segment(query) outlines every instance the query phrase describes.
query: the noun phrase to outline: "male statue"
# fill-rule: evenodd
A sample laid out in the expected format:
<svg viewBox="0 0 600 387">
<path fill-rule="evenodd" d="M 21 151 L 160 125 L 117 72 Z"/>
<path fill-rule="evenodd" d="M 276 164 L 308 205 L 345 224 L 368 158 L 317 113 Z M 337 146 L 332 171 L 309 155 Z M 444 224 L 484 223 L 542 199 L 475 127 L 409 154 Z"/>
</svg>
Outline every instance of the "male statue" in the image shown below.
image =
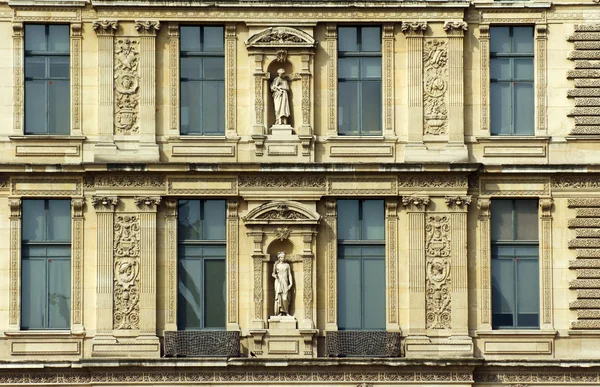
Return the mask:
<svg viewBox="0 0 600 387">
<path fill-rule="evenodd" d="M 288 99 L 289 83 L 283 76 L 285 72 L 284 68 L 277 69 L 278 76 L 274 78 L 273 82 L 271 84 L 270 88 L 273 93 L 273 97 L 275 117 L 275 125 L 288 125 L 288 117 L 290 116 L 289 97 Z"/>
<path fill-rule="evenodd" d="M 289 315 L 290 294 L 293 282 L 290 265 L 285 260 L 285 252 L 280 252 L 277 254 L 278 260 L 274 263 L 272 276 L 274 279 L 275 296 L 274 307 L 274 313 L 280 316 Z"/>
</svg>

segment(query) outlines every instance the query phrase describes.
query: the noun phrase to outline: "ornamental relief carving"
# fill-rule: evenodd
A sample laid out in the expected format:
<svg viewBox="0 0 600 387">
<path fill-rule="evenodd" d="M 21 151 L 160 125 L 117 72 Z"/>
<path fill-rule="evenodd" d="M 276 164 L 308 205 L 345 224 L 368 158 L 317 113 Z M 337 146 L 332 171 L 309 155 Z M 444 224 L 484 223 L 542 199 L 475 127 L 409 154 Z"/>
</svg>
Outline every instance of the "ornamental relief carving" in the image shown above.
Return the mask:
<svg viewBox="0 0 600 387">
<path fill-rule="evenodd" d="M 139 273 L 140 269 L 140 221 L 138 215 L 120 215 L 115 217 L 114 230 L 114 313 L 113 321 L 114 329 L 139 329 L 139 315 L 140 309 L 139 305 L 140 285 Z"/>
<path fill-rule="evenodd" d="M 446 97 L 448 86 L 448 62 L 447 41 L 433 40 L 425 40 L 423 49 L 424 83 L 424 128 L 425 134 L 438 135 L 447 133 L 447 117 L 448 115 Z"/>
<path fill-rule="evenodd" d="M 246 43 L 246 47 L 259 47 L 263 48 L 272 47 L 316 47 L 317 41 L 312 36 L 301 30 L 291 27 L 270 27 L 250 37 Z"/>
<path fill-rule="evenodd" d="M 119 38 L 115 40 L 115 70 L 114 74 L 115 82 L 115 133 L 129 135 L 137 133 L 139 129 L 138 124 L 139 114 L 138 110 L 139 98 L 139 78 L 138 69 L 140 56 L 139 51 L 139 40 L 132 38 Z"/>
<path fill-rule="evenodd" d="M 451 328 L 451 305 L 450 284 L 451 280 L 450 275 L 450 262 L 449 260 L 451 248 L 450 220 L 448 216 L 427 216 L 425 229 L 426 233 L 426 329 L 447 329 Z"/>
<path fill-rule="evenodd" d="M 298 212 L 288 208 L 288 206 L 284 204 L 279 204 L 276 209 L 266 212 L 258 216 L 257 219 L 282 220 L 307 219 L 307 216 Z"/>
</svg>

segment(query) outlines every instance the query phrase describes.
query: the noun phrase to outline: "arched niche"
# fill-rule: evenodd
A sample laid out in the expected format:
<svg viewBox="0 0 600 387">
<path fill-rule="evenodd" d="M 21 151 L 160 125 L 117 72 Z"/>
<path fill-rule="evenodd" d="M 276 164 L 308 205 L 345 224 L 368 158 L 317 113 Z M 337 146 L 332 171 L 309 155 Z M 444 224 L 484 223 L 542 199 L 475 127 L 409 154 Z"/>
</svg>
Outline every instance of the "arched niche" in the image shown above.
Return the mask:
<svg viewBox="0 0 600 387">
<path fill-rule="evenodd" d="M 261 205 L 251 210 L 242 219 L 246 226 L 248 236 L 254 241 L 254 246 L 251 256 L 253 263 L 253 297 L 254 307 L 251 325 L 252 329 L 264 329 L 266 319 L 271 312 L 274 295 L 269 292 L 271 279 L 272 263 L 278 251 L 286 251 L 286 259 L 291 265 L 294 278 L 293 315 L 298 319 L 300 329 L 313 329 L 315 325 L 316 306 L 314 299 L 316 288 L 315 261 L 317 227 L 322 217 L 312 209 L 301 203 L 293 201 L 272 201 Z"/>
</svg>

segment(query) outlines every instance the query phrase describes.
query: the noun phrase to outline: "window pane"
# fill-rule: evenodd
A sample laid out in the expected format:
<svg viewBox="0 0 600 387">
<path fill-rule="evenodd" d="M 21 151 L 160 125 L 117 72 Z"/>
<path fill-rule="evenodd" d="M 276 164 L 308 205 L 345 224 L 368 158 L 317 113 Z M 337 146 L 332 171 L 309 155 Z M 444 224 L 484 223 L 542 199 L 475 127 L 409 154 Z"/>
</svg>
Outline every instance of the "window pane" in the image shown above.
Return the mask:
<svg viewBox="0 0 600 387">
<path fill-rule="evenodd" d="M 514 269 L 514 259 L 492 259 L 492 314 L 499 319 L 494 318 L 493 325 L 498 326 L 513 326 L 513 316 L 515 312 L 515 307 L 514 302 L 515 298 Z"/>
<path fill-rule="evenodd" d="M 52 57 L 48 57 L 49 63 L 49 76 L 52 77 L 64 78 L 69 79 L 70 77 L 70 65 L 68 56 L 56 56 Z"/>
<path fill-rule="evenodd" d="M 45 25 L 37 25 L 29 24 L 25 26 L 25 50 L 30 51 L 46 51 L 46 30 Z"/>
<path fill-rule="evenodd" d="M 512 218 L 513 204 L 512 200 L 491 200 L 491 238 L 493 241 L 506 240 L 513 240 L 513 222 Z"/>
<path fill-rule="evenodd" d="M 510 84 L 506 83 L 490 83 L 490 98 L 491 134 L 496 135 L 507 135 L 511 134 L 511 114 L 512 110 L 511 97 L 511 91 Z"/>
<path fill-rule="evenodd" d="M 362 203 L 362 239 L 365 240 L 385 240 L 384 227 L 384 216 L 385 218 L 384 209 L 384 200 L 364 200 Z"/>
<path fill-rule="evenodd" d="M 23 329 L 28 329 L 45 328 L 46 312 L 46 301 L 47 297 L 46 290 L 46 261 L 45 257 L 33 259 L 29 259 L 24 254 L 21 265 L 21 325 Z"/>
<path fill-rule="evenodd" d="M 526 80 L 533 81 L 534 77 L 533 62 L 533 58 L 513 58 L 514 70 L 514 80 Z"/>
<path fill-rule="evenodd" d="M 339 133 L 340 135 L 349 134 L 358 134 L 359 124 L 359 106 L 358 99 L 359 95 L 358 91 L 359 83 L 354 81 L 338 82 L 338 119 Z"/>
<path fill-rule="evenodd" d="M 48 200 L 48 217 L 47 221 L 48 227 L 48 240 L 57 241 L 66 241 L 70 242 L 71 238 L 71 221 L 70 200 Z"/>
<path fill-rule="evenodd" d="M 182 57 L 180 61 L 181 65 L 180 74 L 181 78 L 185 80 L 198 80 L 202 78 L 201 70 L 202 66 L 202 58 L 198 57 Z"/>
<path fill-rule="evenodd" d="M 514 85 L 514 104 L 515 134 L 520 135 L 534 135 L 534 90 L 533 83 L 520 83 L 516 82 Z"/>
<path fill-rule="evenodd" d="M 47 108 L 46 81 L 39 80 L 37 81 L 25 81 L 25 132 L 28 134 L 42 134 L 47 132 L 46 126 Z"/>
<path fill-rule="evenodd" d="M 45 207 L 45 200 L 37 200 L 29 199 L 22 201 L 22 239 L 25 241 L 42 241 L 46 240 L 46 230 Z"/>
<path fill-rule="evenodd" d="M 201 240 L 201 231 L 202 225 L 200 219 L 200 200 L 179 200 L 178 219 L 178 240 Z"/>
<path fill-rule="evenodd" d="M 200 27 L 190 26 L 180 26 L 180 51 L 194 51 L 198 52 L 201 51 L 200 38 Z"/>
<path fill-rule="evenodd" d="M 25 78 L 46 78 L 46 57 L 35 56 L 33 57 L 25 57 Z"/>
<path fill-rule="evenodd" d="M 203 95 L 202 99 L 203 103 L 201 107 L 203 120 L 202 129 L 203 134 L 213 135 L 224 134 L 224 81 L 204 81 L 202 91 Z"/>
<path fill-rule="evenodd" d="M 383 245 L 366 245 L 368 246 L 363 246 L 359 248 L 360 256 L 363 258 L 379 258 L 384 259 L 385 257 L 385 246 Z"/>
<path fill-rule="evenodd" d="M 539 284 L 538 259 L 522 259 L 517 261 L 517 290 L 518 298 L 517 302 L 518 308 L 518 326 L 523 327 L 537 327 L 539 324 L 538 320 L 539 308 Z"/>
<path fill-rule="evenodd" d="M 511 74 L 511 67 L 510 69 L 511 64 L 510 59 L 504 58 L 491 58 L 490 63 L 490 78 L 493 80 L 508 80 L 512 79 Z"/>
<path fill-rule="evenodd" d="M 520 240 L 538 240 L 538 204 L 537 200 L 514 200 L 515 208 L 515 239 Z"/>
<path fill-rule="evenodd" d="M 361 133 L 367 135 L 376 135 L 381 134 L 382 130 L 381 119 L 382 94 L 381 89 L 381 81 L 361 81 L 362 91 L 362 120 Z"/>
<path fill-rule="evenodd" d="M 379 27 L 361 27 L 361 51 L 366 52 L 364 51 L 371 52 L 381 52 L 381 35 Z"/>
<path fill-rule="evenodd" d="M 54 52 L 69 52 L 69 41 L 70 37 L 68 25 L 49 25 L 48 50 Z"/>
<path fill-rule="evenodd" d="M 338 200 L 337 204 L 338 214 L 338 240 L 360 240 L 359 229 L 360 225 L 359 220 L 359 204 L 358 200 Z"/>
<path fill-rule="evenodd" d="M 224 200 L 206 200 L 204 203 L 204 227 L 203 240 L 225 240 L 226 238 L 225 222 L 226 214 L 226 206 Z"/>
<path fill-rule="evenodd" d="M 509 53 L 511 50 L 510 27 L 490 27 L 490 53 Z"/>
<path fill-rule="evenodd" d="M 180 329 L 191 328 L 202 328 L 201 322 L 202 308 L 201 304 L 202 296 L 201 292 L 202 270 L 202 259 L 180 259 L 178 277 L 179 277 L 178 286 L 178 326 Z"/>
<path fill-rule="evenodd" d="M 224 52 L 224 34 L 223 27 L 217 26 L 205 26 L 204 29 L 204 37 L 203 41 L 204 47 L 204 52 Z"/>
<path fill-rule="evenodd" d="M 361 58 L 361 79 L 376 79 L 381 80 L 381 58 Z"/>
<path fill-rule="evenodd" d="M 61 258 L 52 258 L 47 260 L 48 276 L 48 300 L 49 318 L 48 327 L 56 329 L 68 329 L 70 325 L 70 261 L 69 257 Z"/>
<path fill-rule="evenodd" d="M 363 292 L 364 296 L 363 303 L 364 329 L 385 329 L 385 261 L 382 259 L 363 259 Z"/>
<path fill-rule="evenodd" d="M 338 58 L 338 78 L 343 79 L 358 79 L 359 75 L 359 58 Z"/>
<path fill-rule="evenodd" d="M 204 58 L 203 69 L 203 79 L 216 80 L 224 80 L 224 57 L 217 57 L 215 58 Z"/>
<path fill-rule="evenodd" d="M 359 329 L 362 327 L 361 320 L 361 307 L 362 303 L 361 294 L 361 290 L 360 269 L 361 263 L 360 259 L 338 259 L 338 327 L 341 329 Z"/>
<path fill-rule="evenodd" d="M 69 134 L 70 130 L 70 81 L 66 80 L 54 80 L 49 82 L 48 88 L 49 94 L 48 116 L 49 120 L 48 126 L 49 134 Z"/>
<path fill-rule="evenodd" d="M 225 278 L 226 262 L 223 258 L 222 260 L 205 260 L 205 274 L 204 278 L 205 300 L 205 305 L 204 309 L 205 313 L 205 328 L 224 328 L 226 317 L 226 285 Z"/>
<path fill-rule="evenodd" d="M 357 31 L 357 27 L 338 27 L 338 50 L 343 52 L 346 51 L 358 51 Z"/>
<path fill-rule="evenodd" d="M 512 29 L 512 36 L 513 34 L 512 43 L 512 52 L 519 53 L 534 53 L 534 38 L 533 27 L 529 26 L 524 26 L 518 27 L 514 26 Z"/>
<path fill-rule="evenodd" d="M 180 96 L 181 110 L 180 114 L 181 130 L 181 134 L 201 134 L 201 115 L 202 109 L 200 108 L 202 105 L 202 83 L 198 81 L 181 82 Z"/>
</svg>

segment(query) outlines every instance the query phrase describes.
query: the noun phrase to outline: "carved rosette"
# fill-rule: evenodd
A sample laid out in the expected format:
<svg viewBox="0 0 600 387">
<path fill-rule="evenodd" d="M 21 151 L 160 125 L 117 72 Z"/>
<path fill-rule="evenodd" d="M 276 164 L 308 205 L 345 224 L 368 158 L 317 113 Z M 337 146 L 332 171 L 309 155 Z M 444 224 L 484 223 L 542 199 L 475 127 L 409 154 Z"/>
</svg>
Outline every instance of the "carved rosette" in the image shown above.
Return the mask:
<svg viewBox="0 0 600 387">
<path fill-rule="evenodd" d="M 446 97 L 447 99 L 448 79 L 448 55 L 447 42 L 435 39 L 425 41 L 423 50 L 424 82 L 424 134 L 438 135 L 447 133 L 447 121 L 448 115 Z"/>
<path fill-rule="evenodd" d="M 140 290 L 140 281 L 139 277 L 140 265 L 140 221 L 138 215 L 120 215 L 115 218 L 114 229 L 114 311 L 113 321 L 114 329 L 139 329 L 139 316 L 140 308 L 139 304 Z"/>
<path fill-rule="evenodd" d="M 427 216 L 425 229 L 426 233 L 426 329 L 447 329 L 451 328 L 450 262 L 449 260 L 451 248 L 450 219 L 448 216 L 433 215 Z"/>
<path fill-rule="evenodd" d="M 115 40 L 114 57 L 115 70 L 114 68 L 115 88 L 115 133 L 129 135 L 138 133 L 139 129 L 138 123 L 139 117 L 139 63 L 140 57 L 139 40 L 134 38 L 119 38 Z"/>
</svg>

